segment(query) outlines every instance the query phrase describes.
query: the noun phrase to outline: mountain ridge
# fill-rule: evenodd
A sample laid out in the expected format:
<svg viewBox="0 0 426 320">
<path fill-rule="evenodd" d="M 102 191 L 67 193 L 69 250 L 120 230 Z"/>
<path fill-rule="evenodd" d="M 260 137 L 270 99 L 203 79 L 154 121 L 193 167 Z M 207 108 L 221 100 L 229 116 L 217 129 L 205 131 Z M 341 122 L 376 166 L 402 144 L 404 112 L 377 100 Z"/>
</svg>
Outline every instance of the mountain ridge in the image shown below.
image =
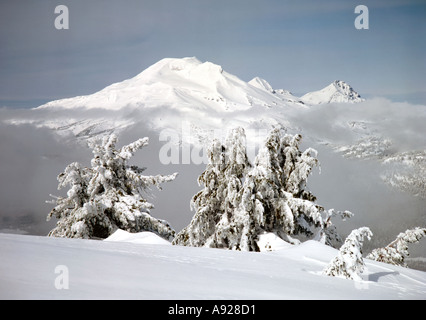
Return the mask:
<svg viewBox="0 0 426 320">
<path fill-rule="evenodd" d="M 353 103 L 365 101 L 365 99 L 361 98 L 360 94 L 355 91 L 350 85 L 345 82 L 341 80 L 335 80 L 329 85 L 321 90 L 310 92 L 302 96 L 301 100 L 308 104 L 316 105 L 326 103 Z"/>
<path fill-rule="evenodd" d="M 310 97 L 317 92 L 310 92 L 301 97 L 296 97 L 288 91 L 283 89 L 275 89 L 265 80 L 259 77 L 246 82 L 227 72 L 220 66 L 208 61 L 202 62 L 195 57 L 187 57 L 185 58 L 164 58 L 144 70 L 132 78 L 112 84 L 92 94 L 56 100 L 51 101 L 35 109 L 39 109 L 55 107 L 68 108 L 82 107 L 89 108 L 101 108 L 116 110 L 130 106 L 137 107 L 144 106 L 149 107 L 170 102 L 202 104 L 216 109 L 231 110 L 244 110 L 249 108 L 254 104 L 260 104 L 268 107 L 276 105 L 294 105 L 303 106 L 310 103 Z M 344 82 L 336 80 L 319 92 L 330 91 L 332 85 L 335 89 L 331 94 L 338 95 L 339 99 L 332 99 L 322 96 L 319 103 L 336 102 L 360 102 L 359 94 Z M 312 104 L 318 104 L 318 96 Z"/>
</svg>

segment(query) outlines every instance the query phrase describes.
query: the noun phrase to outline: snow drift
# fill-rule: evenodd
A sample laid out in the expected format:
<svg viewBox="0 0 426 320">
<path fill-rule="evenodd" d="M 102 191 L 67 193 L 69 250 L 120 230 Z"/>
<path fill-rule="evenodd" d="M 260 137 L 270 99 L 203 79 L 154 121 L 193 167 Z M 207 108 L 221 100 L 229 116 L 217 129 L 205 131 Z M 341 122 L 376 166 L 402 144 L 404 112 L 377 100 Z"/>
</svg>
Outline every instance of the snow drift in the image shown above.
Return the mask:
<svg viewBox="0 0 426 320">
<path fill-rule="evenodd" d="M 336 256 L 338 251 L 315 241 L 308 241 L 302 244 L 264 253 L 243 252 L 206 248 L 186 247 L 144 243 L 143 239 L 151 241 L 152 237 L 141 236 L 140 243 L 132 243 L 0 234 L 0 299 L 202 299 L 383 299 L 424 299 L 426 295 L 426 273 L 409 269 L 366 260 L 366 268 L 359 281 L 350 280 L 322 275 L 322 271 L 332 258 Z M 56 289 L 55 282 L 62 274 L 54 272 L 58 266 L 67 271 L 68 289 Z"/>
</svg>

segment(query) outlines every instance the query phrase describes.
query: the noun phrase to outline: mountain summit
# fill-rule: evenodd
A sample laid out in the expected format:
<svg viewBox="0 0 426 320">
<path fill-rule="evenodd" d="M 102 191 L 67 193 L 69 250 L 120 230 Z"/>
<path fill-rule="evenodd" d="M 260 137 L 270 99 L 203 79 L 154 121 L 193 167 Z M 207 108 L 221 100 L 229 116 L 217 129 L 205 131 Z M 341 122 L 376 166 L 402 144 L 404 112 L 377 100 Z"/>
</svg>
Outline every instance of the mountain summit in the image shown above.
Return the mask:
<svg viewBox="0 0 426 320">
<path fill-rule="evenodd" d="M 49 102 L 35 109 L 58 111 L 58 115 L 67 110 L 72 112 L 64 119 L 60 116 L 42 123 L 66 135 L 71 134 L 83 140 L 118 132 L 144 119 L 146 125 L 153 130 L 168 128 L 180 131 L 183 122 L 191 123 L 192 130 L 204 131 L 227 127 L 231 128 L 239 126 L 257 128 L 280 126 L 291 127 L 290 115 L 301 110 L 307 110 L 313 105 L 332 102 L 355 102 L 362 101 L 358 94 L 345 82 L 337 81 L 320 91 L 309 93 L 300 98 L 283 89 L 275 89 L 264 79 L 257 77 L 247 82 L 227 72 L 219 65 L 209 62 L 202 62 L 193 56 L 185 58 L 165 58 L 152 65 L 132 78 L 112 84 L 99 91 L 89 95 L 73 97 Z M 117 117 L 117 111 L 124 116 Z M 97 110 L 94 117 L 92 110 Z"/>
<path fill-rule="evenodd" d="M 168 106 L 179 110 L 186 109 L 200 110 L 229 111 L 246 110 L 255 105 L 267 106 L 283 104 L 287 101 L 284 96 L 274 94 L 272 88 L 268 90 L 244 81 L 233 75 L 224 71 L 222 67 L 210 62 L 201 62 L 194 57 L 180 59 L 168 58 L 163 59 L 148 68 L 133 78 L 111 85 L 94 94 L 52 101 L 38 108 L 59 107 L 67 109 L 76 107 L 95 108 L 100 108 L 112 110 L 118 110 L 124 107 L 140 107 L 151 108 Z"/>
<path fill-rule="evenodd" d="M 315 104 L 333 102 L 355 102 L 362 101 L 359 95 L 349 85 L 342 81 L 335 81 L 329 86 L 319 91 L 306 94 L 302 99 L 295 96 L 285 90 L 274 90 L 266 80 L 257 77 L 250 81 L 246 82 L 227 72 L 219 65 L 209 62 L 201 62 L 196 57 L 178 58 L 166 58 L 161 60 L 134 77 L 111 85 L 93 94 L 48 102 L 38 108 L 58 107 L 68 109 L 83 107 L 88 109 L 97 108 L 112 110 L 119 110 L 125 107 L 150 108 L 169 106 L 174 109 L 181 109 L 224 111 L 248 110 L 254 106 L 268 107 L 286 107 L 290 106 L 301 107 L 306 107 L 305 104 Z"/>
<path fill-rule="evenodd" d="M 341 102 L 350 103 L 361 102 L 365 100 L 349 85 L 345 82 L 340 80 L 336 80 L 326 87 L 318 91 L 310 92 L 301 97 L 301 100 L 307 104 L 314 105 L 326 103 Z"/>
</svg>

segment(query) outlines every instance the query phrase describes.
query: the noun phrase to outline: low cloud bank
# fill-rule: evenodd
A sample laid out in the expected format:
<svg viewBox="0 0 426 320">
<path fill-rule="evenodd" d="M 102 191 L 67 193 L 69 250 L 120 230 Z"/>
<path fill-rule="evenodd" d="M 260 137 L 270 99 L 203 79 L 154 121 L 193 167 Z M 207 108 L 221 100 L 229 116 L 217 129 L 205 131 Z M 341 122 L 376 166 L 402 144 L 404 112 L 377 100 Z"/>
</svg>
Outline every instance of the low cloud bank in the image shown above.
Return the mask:
<svg viewBox="0 0 426 320">
<path fill-rule="evenodd" d="M 66 190 L 58 191 L 56 177 L 70 163 L 76 161 L 88 166 L 92 155 L 90 149 L 66 136 L 59 137 L 56 132 L 40 125 L 50 119 L 61 119 L 66 123 L 72 116 L 76 121 L 101 117 L 105 119 L 131 121 L 135 124 L 120 132 L 118 144 L 123 145 L 145 136 L 150 138 L 150 145 L 138 152 L 132 160 L 137 165 L 147 167 L 147 174 L 168 174 L 178 171 L 179 175 L 175 181 L 165 184 L 162 191 L 152 190 L 150 201 L 156 206 L 152 213 L 155 217 L 168 220 L 177 231 L 189 224 L 194 213 L 189 210 L 190 199 L 201 188 L 197 183 L 197 178 L 206 165 L 182 164 L 163 165 L 159 159 L 159 152 L 165 142 L 159 140 L 158 132 L 149 129 L 147 116 L 166 117 L 169 110 L 157 111 L 144 117 L 140 111 L 113 111 L 87 110 L 79 113 L 66 110 L 15 110 L 2 108 L 0 112 L 0 207 L 0 232 L 9 232 L 45 235 L 52 229 L 55 221 L 46 222 L 46 217 L 53 205 L 44 202 L 50 199 L 49 194 L 63 194 Z M 307 184 L 318 199 L 318 203 L 328 208 L 352 211 L 356 216 L 345 222 L 337 222 L 340 231 L 345 237 L 352 229 L 368 225 L 374 233 L 372 241 L 365 244 L 366 252 L 375 247 L 385 245 L 395 238 L 397 234 L 415 226 L 426 226 L 426 200 L 388 187 L 380 178 L 384 166 L 376 159 L 363 160 L 355 159 L 346 159 L 328 147 L 318 143 L 319 140 L 340 144 L 351 144 L 367 132 L 362 127 L 363 122 L 373 134 L 381 135 L 391 140 L 392 152 L 396 153 L 411 150 L 425 150 L 426 122 L 426 106 L 395 103 L 379 98 L 356 104 L 337 104 L 316 106 L 308 112 L 303 110 L 282 115 L 293 125 L 291 131 L 300 131 L 304 137 L 304 148 L 311 147 L 318 149 L 321 163 L 321 174 L 314 172 Z M 413 256 L 419 255 L 426 256 L 426 245 L 424 239 L 421 244 L 413 246 Z M 354 121 L 361 125 L 354 130 L 348 130 L 347 124 Z M 26 119 L 20 123 L 15 119 Z M 245 119 L 251 118 L 246 112 Z M 175 113 L 177 122 L 179 114 Z"/>
</svg>

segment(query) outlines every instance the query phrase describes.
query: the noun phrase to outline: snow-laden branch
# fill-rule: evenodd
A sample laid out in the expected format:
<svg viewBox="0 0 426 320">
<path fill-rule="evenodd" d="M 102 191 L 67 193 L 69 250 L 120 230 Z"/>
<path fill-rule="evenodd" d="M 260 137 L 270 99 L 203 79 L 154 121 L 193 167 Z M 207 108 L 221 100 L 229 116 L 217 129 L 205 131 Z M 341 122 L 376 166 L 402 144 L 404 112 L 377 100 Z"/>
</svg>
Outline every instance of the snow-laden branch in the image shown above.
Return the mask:
<svg viewBox="0 0 426 320">
<path fill-rule="evenodd" d="M 417 227 L 413 229 L 409 229 L 404 232 L 399 234 L 396 239 L 383 248 L 378 248 L 373 250 L 366 258 L 387 263 L 406 267 L 405 257 L 409 256 L 408 248 L 408 244 L 418 243 L 422 238 L 426 236 L 426 228 Z"/>
</svg>

